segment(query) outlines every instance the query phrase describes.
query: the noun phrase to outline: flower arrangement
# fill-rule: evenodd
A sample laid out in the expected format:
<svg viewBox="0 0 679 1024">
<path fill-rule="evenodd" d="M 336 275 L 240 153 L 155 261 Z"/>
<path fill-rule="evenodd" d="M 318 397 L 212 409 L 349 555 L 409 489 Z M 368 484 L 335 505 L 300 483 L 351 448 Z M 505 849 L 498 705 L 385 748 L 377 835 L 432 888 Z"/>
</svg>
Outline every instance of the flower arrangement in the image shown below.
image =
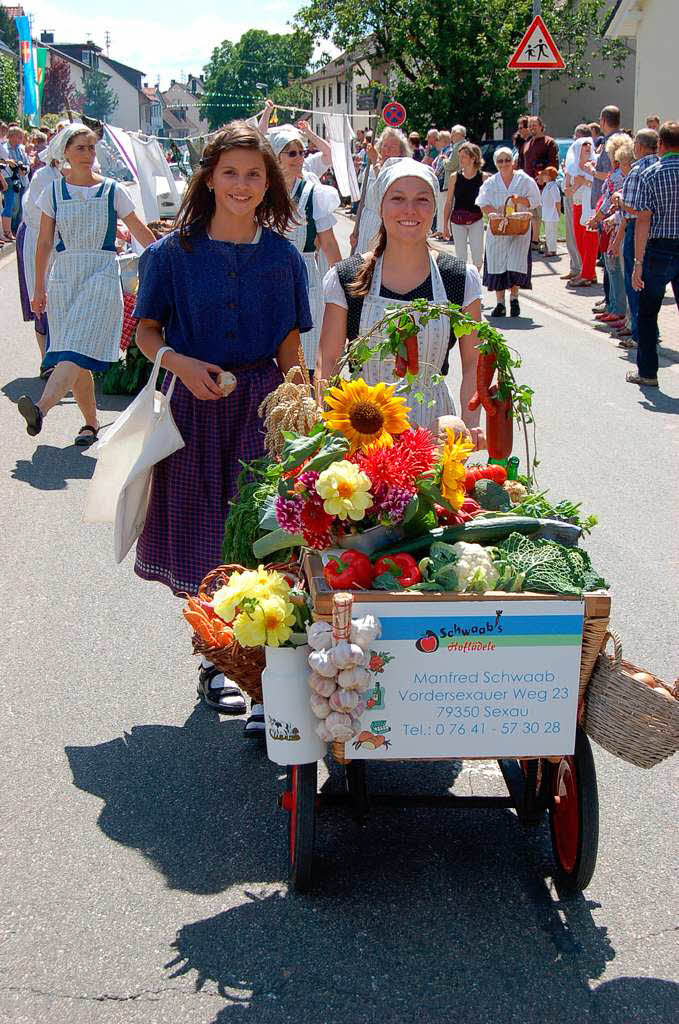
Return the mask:
<svg viewBox="0 0 679 1024">
<path fill-rule="evenodd" d="M 204 613 L 221 623 L 221 633 L 234 639 L 243 647 L 274 646 L 294 646 L 305 642 L 304 630 L 310 618 L 306 595 L 293 587 L 281 573 L 260 566 L 255 570 L 247 570 L 232 573 L 227 584 L 216 591 L 208 608 L 203 607 Z"/>
</svg>

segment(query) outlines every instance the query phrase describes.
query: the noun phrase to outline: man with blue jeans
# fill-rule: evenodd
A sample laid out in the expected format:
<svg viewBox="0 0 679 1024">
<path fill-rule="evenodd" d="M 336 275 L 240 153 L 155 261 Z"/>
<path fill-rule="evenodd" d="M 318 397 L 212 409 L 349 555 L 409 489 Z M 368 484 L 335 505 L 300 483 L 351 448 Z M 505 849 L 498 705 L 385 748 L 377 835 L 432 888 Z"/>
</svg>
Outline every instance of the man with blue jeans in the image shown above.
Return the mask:
<svg viewBox="0 0 679 1024">
<path fill-rule="evenodd" d="M 632 286 L 632 278 L 634 266 L 634 244 L 636 213 L 639 207 L 638 191 L 642 172 L 657 161 L 658 136 L 656 131 L 644 129 L 636 133 L 634 144 L 635 162 L 626 178 L 621 192 L 616 193 L 615 200 L 618 207 L 624 214 L 626 223 L 623 247 L 624 278 L 630 317 L 631 342 L 638 344 L 638 322 L 639 294 Z M 630 344 L 624 344 L 624 337 L 621 341 L 622 347 L 634 347 Z"/>
<path fill-rule="evenodd" d="M 636 219 L 634 267 L 632 285 L 639 293 L 637 373 L 630 371 L 626 377 L 626 381 L 642 386 L 657 387 L 658 353 L 658 316 L 668 282 L 672 284 L 675 299 L 679 309 L 679 122 L 667 121 L 659 130 L 658 161 L 642 172 L 639 185 L 639 211 Z"/>
</svg>

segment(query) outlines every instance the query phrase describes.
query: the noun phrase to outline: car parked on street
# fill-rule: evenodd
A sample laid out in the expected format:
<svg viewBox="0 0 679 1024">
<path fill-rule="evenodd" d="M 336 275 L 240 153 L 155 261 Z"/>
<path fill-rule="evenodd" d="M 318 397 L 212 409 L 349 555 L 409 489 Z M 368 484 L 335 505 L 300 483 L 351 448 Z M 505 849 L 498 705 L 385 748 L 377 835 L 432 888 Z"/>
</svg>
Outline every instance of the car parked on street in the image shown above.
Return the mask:
<svg viewBox="0 0 679 1024">
<path fill-rule="evenodd" d="M 156 178 L 157 188 L 156 194 L 158 203 L 160 219 L 174 219 L 178 214 L 180 204 L 187 186 L 187 177 L 185 171 L 176 162 L 168 164 L 168 168 L 174 178 L 179 196 L 179 204 L 169 192 L 167 182 L 160 178 Z"/>
</svg>

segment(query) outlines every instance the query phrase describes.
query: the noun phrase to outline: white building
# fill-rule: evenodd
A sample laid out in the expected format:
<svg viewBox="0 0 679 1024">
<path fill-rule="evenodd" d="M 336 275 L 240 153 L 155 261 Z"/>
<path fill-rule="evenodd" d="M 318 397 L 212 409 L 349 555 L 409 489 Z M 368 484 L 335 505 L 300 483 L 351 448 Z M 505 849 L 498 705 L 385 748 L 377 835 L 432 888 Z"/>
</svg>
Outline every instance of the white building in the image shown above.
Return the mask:
<svg viewBox="0 0 679 1024">
<path fill-rule="evenodd" d="M 162 114 L 166 134 L 171 138 L 179 138 L 194 137 L 205 135 L 209 132 L 209 126 L 207 120 L 201 116 L 200 99 L 205 90 L 203 78 L 189 74 L 186 82 L 171 80 L 169 89 L 162 93 L 163 110 Z"/>
<path fill-rule="evenodd" d="M 312 94 L 312 130 L 323 138 L 326 134 L 322 114 L 348 114 L 354 130 L 361 129 L 374 128 L 377 117 L 377 111 L 373 110 L 371 119 L 370 110 L 359 109 L 359 97 L 366 94 L 372 81 L 386 83 L 386 66 L 382 64 L 371 65 L 369 59 L 348 52 L 344 52 L 313 74 L 302 80 Z"/>
<path fill-rule="evenodd" d="M 141 127 L 141 108 L 145 98 L 141 92 L 143 72 L 106 56 L 100 47 L 89 40 L 83 43 L 54 43 L 52 33 L 42 33 L 41 44 L 49 43 L 58 55 L 78 63 L 81 70 L 80 81 L 74 73 L 75 67 L 71 67 L 72 83 L 79 92 L 83 92 L 82 75 L 89 70 L 98 71 L 106 76 L 108 86 L 116 96 L 118 101 L 116 108 L 107 119 L 108 123 L 129 131 L 139 131 Z"/>
<path fill-rule="evenodd" d="M 679 75 L 677 71 L 677 41 L 679 37 L 679 0 L 617 0 L 606 25 L 605 34 L 611 38 L 630 38 L 636 40 L 636 71 L 634 101 L 634 128 L 638 129 L 645 126 L 646 115 L 659 114 L 661 121 L 679 119 Z"/>
</svg>

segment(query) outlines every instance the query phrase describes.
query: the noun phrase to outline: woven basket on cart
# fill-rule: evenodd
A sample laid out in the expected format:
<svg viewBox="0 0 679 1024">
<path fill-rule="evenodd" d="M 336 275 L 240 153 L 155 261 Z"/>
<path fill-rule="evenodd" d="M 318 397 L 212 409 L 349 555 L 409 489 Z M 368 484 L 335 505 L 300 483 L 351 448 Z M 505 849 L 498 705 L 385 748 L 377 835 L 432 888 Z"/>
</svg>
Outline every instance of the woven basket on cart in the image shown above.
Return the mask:
<svg viewBox="0 0 679 1024">
<path fill-rule="evenodd" d="M 194 654 L 200 654 L 208 659 L 230 679 L 236 682 L 254 703 L 262 703 L 261 677 L 265 664 L 264 646 L 243 648 L 236 640 L 226 647 L 212 647 L 194 633 L 192 640 Z M 204 577 L 198 592 L 198 597 L 209 602 L 216 591 L 227 584 L 232 573 L 245 571 L 242 566 L 233 564 L 218 566 Z M 295 563 L 274 563 L 266 566 L 267 570 L 274 570 L 293 574 L 296 578 L 300 578 L 300 567 Z"/>
<path fill-rule="evenodd" d="M 505 201 L 502 215 L 495 213 L 491 213 L 489 217 L 489 226 L 492 234 L 500 236 L 517 236 L 524 235 L 530 228 L 532 221 L 532 214 L 528 211 L 524 211 L 507 213 L 507 206 L 512 197 L 508 197 Z"/>
<path fill-rule="evenodd" d="M 597 659 L 606 640 L 609 623 L 609 616 L 593 617 L 586 615 L 584 621 L 579 686 L 579 701 L 583 699 L 592 675 Z"/>
<path fill-rule="evenodd" d="M 614 650 L 613 657 L 604 651 L 600 655 L 585 696 L 584 728 L 586 733 L 606 750 L 627 762 L 642 768 L 650 768 L 679 750 L 679 686 L 675 681 L 674 688 L 656 678 L 657 686 L 663 686 L 670 696 L 664 696 L 645 683 L 632 677 L 634 673 L 644 671 L 622 658 L 622 643 L 616 632 L 608 632 L 606 639 L 613 640 Z"/>
</svg>

